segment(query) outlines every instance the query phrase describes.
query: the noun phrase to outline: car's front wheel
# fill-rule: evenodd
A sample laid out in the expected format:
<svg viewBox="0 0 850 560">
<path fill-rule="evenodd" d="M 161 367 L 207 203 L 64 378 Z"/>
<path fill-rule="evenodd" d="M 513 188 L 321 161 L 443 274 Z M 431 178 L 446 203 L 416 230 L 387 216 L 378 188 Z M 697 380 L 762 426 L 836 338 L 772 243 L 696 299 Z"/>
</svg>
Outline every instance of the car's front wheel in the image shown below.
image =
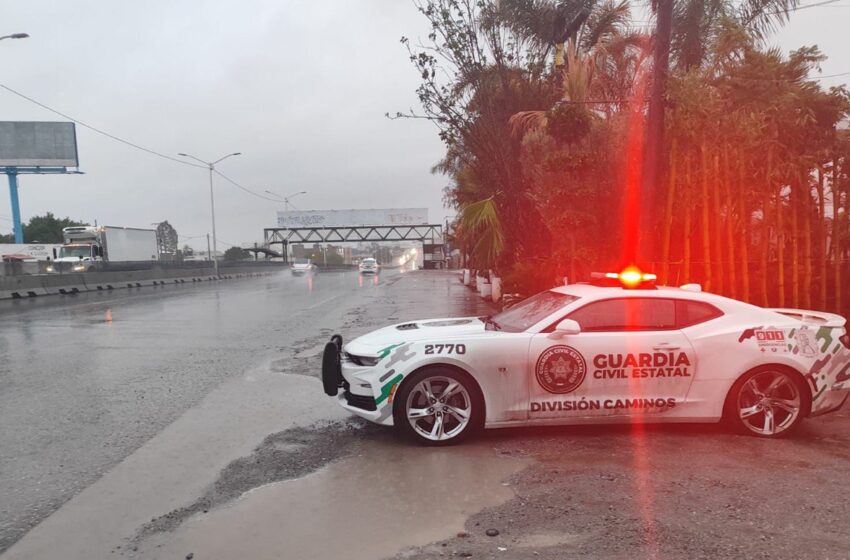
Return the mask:
<svg viewBox="0 0 850 560">
<path fill-rule="evenodd" d="M 449 445 L 461 442 L 482 428 L 484 423 L 484 402 L 479 388 L 469 375 L 449 368 L 430 368 L 414 374 L 405 382 L 394 398 L 394 425 L 400 433 L 426 445 Z"/>
<path fill-rule="evenodd" d="M 782 368 L 766 367 L 751 371 L 744 375 L 733 385 L 726 402 L 726 418 L 739 432 L 762 437 L 782 437 L 791 433 L 800 423 L 807 413 L 806 400 L 808 393 L 804 384 L 797 375 Z"/>
</svg>

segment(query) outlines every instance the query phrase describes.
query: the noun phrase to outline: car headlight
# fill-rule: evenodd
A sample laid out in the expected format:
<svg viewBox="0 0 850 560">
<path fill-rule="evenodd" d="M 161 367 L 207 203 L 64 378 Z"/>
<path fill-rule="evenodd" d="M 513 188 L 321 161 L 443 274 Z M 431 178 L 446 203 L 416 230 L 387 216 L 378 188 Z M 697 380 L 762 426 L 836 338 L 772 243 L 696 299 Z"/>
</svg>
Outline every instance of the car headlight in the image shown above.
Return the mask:
<svg viewBox="0 0 850 560">
<path fill-rule="evenodd" d="M 52 266 L 47 266 L 46 269 L 47 272 L 54 272 L 55 270 L 56 269 Z"/>
<path fill-rule="evenodd" d="M 349 353 L 346 353 L 347 358 L 356 365 L 361 366 L 369 367 L 377 365 L 381 358 L 375 357 L 369 357 L 353 355 Z"/>
<path fill-rule="evenodd" d="M 85 265 L 75 265 L 73 268 L 74 271 L 85 271 L 86 269 Z"/>
</svg>

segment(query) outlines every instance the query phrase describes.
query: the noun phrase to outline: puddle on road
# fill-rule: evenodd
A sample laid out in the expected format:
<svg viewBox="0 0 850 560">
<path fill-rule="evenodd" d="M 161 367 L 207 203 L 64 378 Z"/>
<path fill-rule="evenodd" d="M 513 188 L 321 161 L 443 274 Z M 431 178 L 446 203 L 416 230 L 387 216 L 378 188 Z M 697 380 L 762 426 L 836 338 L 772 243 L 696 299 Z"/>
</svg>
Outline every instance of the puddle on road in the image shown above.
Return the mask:
<svg viewBox="0 0 850 560">
<path fill-rule="evenodd" d="M 528 460 L 500 455 L 485 444 L 475 442 L 458 447 L 442 448 L 423 448 L 396 441 L 366 443 L 358 455 L 348 457 L 304 478 L 272 484 L 251 491 L 230 506 L 188 521 L 174 533 L 155 537 L 145 548 L 156 558 L 182 558 L 191 552 L 195 558 L 212 559 L 251 558 L 255 560 L 289 558 L 301 560 L 337 558 L 372 560 L 393 555 L 409 546 L 419 546 L 450 537 L 463 529 L 466 518 L 482 509 L 501 504 L 514 496 L 512 489 L 501 482 L 528 464 Z"/>
</svg>

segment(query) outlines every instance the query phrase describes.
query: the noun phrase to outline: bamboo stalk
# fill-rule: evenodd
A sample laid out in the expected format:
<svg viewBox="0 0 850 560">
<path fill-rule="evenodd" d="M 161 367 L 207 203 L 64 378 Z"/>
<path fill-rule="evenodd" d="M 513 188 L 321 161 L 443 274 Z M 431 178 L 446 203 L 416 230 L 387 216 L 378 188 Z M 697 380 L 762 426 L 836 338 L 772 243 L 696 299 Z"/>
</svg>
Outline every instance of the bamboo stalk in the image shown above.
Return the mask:
<svg viewBox="0 0 850 560">
<path fill-rule="evenodd" d="M 811 215 L 812 206 L 811 185 L 807 177 L 805 181 L 806 187 L 802 198 L 803 226 L 803 253 L 804 267 L 802 292 L 803 300 L 803 307 L 810 310 L 812 306 L 812 275 L 813 271 L 812 254 L 812 232 Z"/>
<path fill-rule="evenodd" d="M 689 153 L 686 157 L 685 197 L 685 211 L 683 231 L 683 263 L 682 280 L 685 284 L 691 282 L 691 273 L 690 269 L 691 261 L 691 238 L 692 216 L 691 189 L 692 185 L 692 161 Z"/>
<path fill-rule="evenodd" d="M 723 151 L 723 177 L 724 193 L 726 201 L 726 216 L 725 229 L 726 235 L 728 259 L 729 264 L 728 273 L 728 292 L 731 298 L 737 298 L 737 283 L 735 259 L 735 238 L 734 233 L 738 228 L 733 218 L 734 214 L 734 201 L 731 194 L 729 171 L 729 157 L 728 144 L 724 142 Z"/>
<path fill-rule="evenodd" d="M 777 280 L 778 302 L 779 307 L 785 307 L 785 239 L 783 201 L 782 192 L 782 185 L 777 186 L 776 203 L 776 218 L 777 240 Z"/>
<path fill-rule="evenodd" d="M 741 218 L 743 236 L 743 240 L 740 246 L 742 300 L 749 301 L 750 297 L 749 254 L 749 250 L 752 213 L 751 213 L 745 197 L 744 162 L 743 157 L 739 156 L 738 161 L 738 182 L 739 210 Z"/>
<path fill-rule="evenodd" d="M 701 189 L 701 199 L 702 219 L 701 223 L 703 252 L 705 287 L 706 291 L 711 291 L 712 287 L 712 272 L 710 229 L 709 212 L 708 176 L 707 149 L 704 140 L 700 147 Z"/>
<path fill-rule="evenodd" d="M 720 163 L 719 153 L 715 153 L 713 157 L 713 178 L 711 187 L 712 195 L 714 222 L 712 232 L 712 243 L 715 255 L 716 271 L 716 293 L 727 293 L 726 284 L 723 245 L 721 241 L 722 236 L 721 234 L 723 226 L 719 191 Z"/>
<path fill-rule="evenodd" d="M 771 145 L 768 149 L 764 196 L 762 212 L 763 211 L 761 245 L 761 274 L 760 278 L 762 297 L 762 306 L 769 307 L 769 295 L 767 281 L 769 275 L 768 266 L 768 254 L 770 246 L 770 205 L 772 166 L 773 148 Z"/>
<path fill-rule="evenodd" d="M 669 274 L 670 239 L 671 235 L 673 211 L 673 205 L 676 189 L 676 182 L 677 178 L 676 173 L 677 142 L 674 137 L 671 142 L 668 185 L 663 226 L 662 241 L 662 280 L 664 284 L 670 285 Z"/>
<path fill-rule="evenodd" d="M 841 236 L 841 231 L 839 217 L 840 195 L 840 177 L 838 156 L 833 159 L 833 182 L 832 186 L 833 202 L 833 231 L 831 244 L 833 251 L 834 277 L 834 286 L 835 300 L 834 309 L 839 312 L 842 308 L 841 262 L 840 242 Z"/>
<path fill-rule="evenodd" d="M 827 285 L 827 277 L 828 271 L 826 247 L 826 228 L 824 174 L 823 166 L 819 164 L 818 169 L 817 196 L 818 194 L 817 248 L 819 269 L 819 285 L 817 303 L 819 309 L 826 309 Z"/>
<path fill-rule="evenodd" d="M 791 213 L 791 281 L 792 285 L 791 296 L 792 307 L 796 308 L 800 308 L 800 287 L 799 252 L 800 248 L 799 237 L 799 224 L 798 209 L 800 196 L 796 183 L 791 185 L 791 191 L 789 196 Z"/>
</svg>

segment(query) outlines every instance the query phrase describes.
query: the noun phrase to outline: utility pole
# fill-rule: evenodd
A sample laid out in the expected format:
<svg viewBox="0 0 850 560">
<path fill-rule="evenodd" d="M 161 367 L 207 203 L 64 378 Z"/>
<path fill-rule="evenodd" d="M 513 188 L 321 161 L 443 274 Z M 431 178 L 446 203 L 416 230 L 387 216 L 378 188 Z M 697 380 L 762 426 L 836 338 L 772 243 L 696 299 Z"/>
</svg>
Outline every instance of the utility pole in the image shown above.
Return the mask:
<svg viewBox="0 0 850 560">
<path fill-rule="evenodd" d="M 208 259 L 209 261 L 212 257 L 212 255 L 210 251 L 210 233 L 206 234 L 207 244 L 208 252 L 207 250 Z"/>
<path fill-rule="evenodd" d="M 213 181 L 213 173 L 215 170 L 215 165 L 232 156 L 236 156 L 241 155 L 241 152 L 235 152 L 226 155 L 213 162 L 208 162 L 186 153 L 178 153 L 179 156 L 193 159 L 207 166 L 209 171 L 209 182 L 211 206 L 212 238 L 213 250 L 216 254 L 210 256 L 213 258 L 215 275 L 219 276 L 219 267 L 217 251 L 215 217 L 214 198 Z"/>
<path fill-rule="evenodd" d="M 651 87 L 647 120 L 646 139 L 640 201 L 640 215 L 638 237 L 637 257 L 641 264 L 647 264 L 657 259 L 657 233 L 653 224 L 657 222 L 654 218 L 659 189 L 659 181 L 662 176 L 665 117 L 665 98 L 669 67 L 669 57 L 672 29 L 673 0 L 658 0 L 656 15 L 656 27 L 653 45 L 653 78 Z"/>
</svg>

